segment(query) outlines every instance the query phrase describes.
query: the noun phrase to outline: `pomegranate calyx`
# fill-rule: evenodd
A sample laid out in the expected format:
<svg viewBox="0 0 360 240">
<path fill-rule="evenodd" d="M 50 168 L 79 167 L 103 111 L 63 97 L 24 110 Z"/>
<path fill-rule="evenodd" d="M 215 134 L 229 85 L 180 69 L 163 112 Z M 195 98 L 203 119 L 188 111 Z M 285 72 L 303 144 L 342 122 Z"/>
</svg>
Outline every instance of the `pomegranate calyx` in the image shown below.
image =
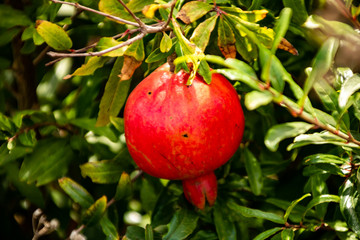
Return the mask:
<svg viewBox="0 0 360 240">
<path fill-rule="evenodd" d="M 195 178 L 186 179 L 182 181 L 183 185 L 184 194 L 187 200 L 192 204 L 201 210 L 205 208 L 206 201 L 210 205 L 208 206 L 212 206 L 215 202 L 217 195 L 217 181 L 214 172 L 209 173 Z"/>
</svg>

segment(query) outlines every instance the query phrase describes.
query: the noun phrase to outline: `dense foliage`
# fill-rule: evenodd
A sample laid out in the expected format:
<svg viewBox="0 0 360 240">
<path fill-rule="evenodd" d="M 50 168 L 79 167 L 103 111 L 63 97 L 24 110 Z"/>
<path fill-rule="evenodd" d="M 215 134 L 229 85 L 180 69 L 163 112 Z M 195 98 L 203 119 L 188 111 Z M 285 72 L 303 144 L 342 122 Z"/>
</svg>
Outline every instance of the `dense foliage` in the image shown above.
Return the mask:
<svg viewBox="0 0 360 240">
<path fill-rule="evenodd" d="M 6 0 L 0 6 L 0 179 L 0 218 L 2 239 L 84 239 L 177 239 L 358 239 L 360 235 L 359 175 L 360 147 L 359 125 L 360 115 L 360 83 L 359 68 L 360 30 L 358 1 L 346 0 L 311 1 L 297 0 L 218 0 L 214 1 L 108 0 L 82 0 L 66 2 L 42 0 Z M 199 210 L 186 201 L 180 182 L 154 178 L 138 169 L 127 150 L 124 137 L 123 108 L 129 92 L 146 76 L 166 61 L 173 62 L 176 71 L 183 68 L 190 73 L 189 85 L 197 72 L 211 85 L 211 71 L 221 73 L 229 79 L 236 89 L 243 105 L 246 122 L 243 140 L 237 152 L 228 163 L 215 171 L 218 181 L 218 197 L 214 206 Z"/>
</svg>

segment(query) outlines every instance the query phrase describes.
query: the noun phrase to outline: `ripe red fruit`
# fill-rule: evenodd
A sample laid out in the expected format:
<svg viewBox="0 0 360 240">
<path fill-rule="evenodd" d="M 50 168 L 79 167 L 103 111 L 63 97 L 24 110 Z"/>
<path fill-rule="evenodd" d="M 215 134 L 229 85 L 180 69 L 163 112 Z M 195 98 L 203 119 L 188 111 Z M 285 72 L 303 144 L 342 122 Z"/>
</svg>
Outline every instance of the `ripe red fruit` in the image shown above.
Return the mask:
<svg viewBox="0 0 360 240">
<path fill-rule="evenodd" d="M 226 78 L 219 74 L 213 74 L 211 84 L 207 84 L 200 76 L 196 76 L 191 86 L 185 85 L 190 75 L 182 70 L 175 74 L 169 71 L 169 65 L 165 64 L 146 77 L 131 93 L 126 103 L 124 116 L 126 141 L 130 154 L 139 167 L 148 174 L 156 177 L 174 180 L 183 180 L 184 195 L 191 203 L 201 209 L 205 207 L 206 198 L 210 205 L 214 204 L 217 193 L 217 184 L 215 175 L 213 171 L 228 161 L 238 148 L 242 138 L 244 127 L 244 118 L 240 102 L 236 91 Z"/>
</svg>

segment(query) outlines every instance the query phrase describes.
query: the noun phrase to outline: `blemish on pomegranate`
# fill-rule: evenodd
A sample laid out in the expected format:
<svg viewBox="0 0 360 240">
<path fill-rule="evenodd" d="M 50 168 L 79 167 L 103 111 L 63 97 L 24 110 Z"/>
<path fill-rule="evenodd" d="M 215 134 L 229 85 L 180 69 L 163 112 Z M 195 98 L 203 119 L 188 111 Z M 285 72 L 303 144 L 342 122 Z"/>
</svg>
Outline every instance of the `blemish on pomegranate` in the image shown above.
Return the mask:
<svg viewBox="0 0 360 240">
<path fill-rule="evenodd" d="M 150 91 L 146 94 L 151 95 L 153 93 Z"/>
<path fill-rule="evenodd" d="M 187 133 L 181 135 L 185 138 L 188 138 L 189 137 Z"/>
</svg>

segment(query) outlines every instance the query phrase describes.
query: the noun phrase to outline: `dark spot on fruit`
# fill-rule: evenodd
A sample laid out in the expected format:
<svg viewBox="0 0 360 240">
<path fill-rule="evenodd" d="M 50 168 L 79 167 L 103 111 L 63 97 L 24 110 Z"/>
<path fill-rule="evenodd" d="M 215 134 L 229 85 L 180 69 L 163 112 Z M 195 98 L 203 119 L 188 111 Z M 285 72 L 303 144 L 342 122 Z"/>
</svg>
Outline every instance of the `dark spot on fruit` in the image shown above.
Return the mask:
<svg viewBox="0 0 360 240">
<path fill-rule="evenodd" d="M 188 138 L 188 134 L 186 133 L 182 135 L 184 138 Z"/>
<path fill-rule="evenodd" d="M 150 91 L 149 90 L 148 95 L 151 95 L 153 93 Z"/>
<path fill-rule="evenodd" d="M 174 118 L 173 117 L 169 117 L 170 120 Z"/>
</svg>

